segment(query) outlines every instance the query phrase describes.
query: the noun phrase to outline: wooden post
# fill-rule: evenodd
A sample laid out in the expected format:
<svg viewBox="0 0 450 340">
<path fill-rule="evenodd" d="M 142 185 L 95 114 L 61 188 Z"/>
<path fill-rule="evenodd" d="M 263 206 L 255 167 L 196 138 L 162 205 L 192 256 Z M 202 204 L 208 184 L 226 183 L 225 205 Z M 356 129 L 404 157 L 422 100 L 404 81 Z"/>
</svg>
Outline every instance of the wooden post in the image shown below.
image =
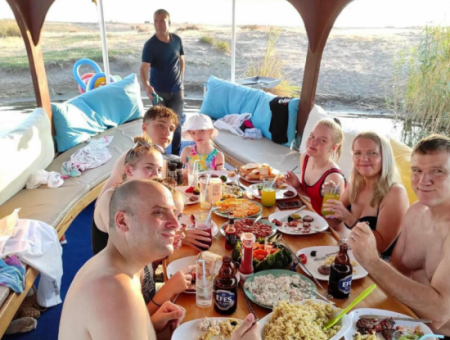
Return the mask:
<svg viewBox="0 0 450 340">
<path fill-rule="evenodd" d="M 13 12 L 21 32 L 26 48 L 29 61 L 31 74 L 35 93 L 37 106 L 43 108 L 47 114 L 52 125 L 52 132 L 54 135 L 54 128 L 52 120 L 52 112 L 43 56 L 40 43 L 40 36 L 47 12 L 55 0 L 6 0 L 10 6 Z"/>
<path fill-rule="evenodd" d="M 318 78 L 323 51 L 325 47 L 327 39 L 336 19 L 349 2 L 354 0 L 288 0 L 296 9 L 300 14 L 304 22 L 309 42 L 307 55 L 301 92 L 301 98 L 298 111 L 297 124 L 297 134 L 302 135 L 310 112 L 314 104 L 317 87 Z"/>
</svg>

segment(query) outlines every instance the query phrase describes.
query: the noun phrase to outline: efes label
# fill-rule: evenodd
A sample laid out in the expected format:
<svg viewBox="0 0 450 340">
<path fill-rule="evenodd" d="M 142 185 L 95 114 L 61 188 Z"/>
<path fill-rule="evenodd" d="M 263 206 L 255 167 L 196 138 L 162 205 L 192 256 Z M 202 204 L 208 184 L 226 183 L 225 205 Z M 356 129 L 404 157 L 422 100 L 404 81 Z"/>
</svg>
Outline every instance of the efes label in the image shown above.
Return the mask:
<svg viewBox="0 0 450 340">
<path fill-rule="evenodd" d="M 227 310 L 233 307 L 236 302 L 236 295 L 233 293 L 229 291 L 225 290 L 218 290 L 214 292 L 214 301 L 216 306 L 221 310 Z"/>
<path fill-rule="evenodd" d="M 349 294 L 351 289 L 352 277 L 352 275 L 350 275 L 340 280 L 338 286 L 339 291 L 340 291 L 345 294 Z"/>
</svg>

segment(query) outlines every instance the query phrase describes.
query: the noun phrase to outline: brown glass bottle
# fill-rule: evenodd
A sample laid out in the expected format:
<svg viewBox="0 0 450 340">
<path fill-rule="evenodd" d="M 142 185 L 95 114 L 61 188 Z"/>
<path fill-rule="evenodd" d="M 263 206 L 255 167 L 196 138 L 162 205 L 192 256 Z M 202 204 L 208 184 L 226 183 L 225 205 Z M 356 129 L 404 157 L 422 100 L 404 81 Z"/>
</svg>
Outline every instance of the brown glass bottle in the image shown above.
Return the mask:
<svg viewBox="0 0 450 340">
<path fill-rule="evenodd" d="M 227 226 L 225 230 L 225 249 L 230 250 L 234 249 L 236 244 L 236 230 L 234 226 L 234 214 L 230 212 L 229 217 L 229 221 Z"/>
<path fill-rule="evenodd" d="M 228 315 L 233 313 L 236 311 L 238 300 L 238 282 L 233 268 L 231 264 L 231 260 L 230 256 L 223 256 L 223 263 L 216 278 L 214 282 L 214 308 L 216 312 L 221 314 Z"/>
<path fill-rule="evenodd" d="M 328 292 L 334 299 L 346 299 L 349 297 L 351 288 L 353 269 L 347 252 L 348 246 L 345 241 L 341 240 L 339 243 L 340 248 L 334 262 L 331 266 L 329 279 Z"/>
</svg>

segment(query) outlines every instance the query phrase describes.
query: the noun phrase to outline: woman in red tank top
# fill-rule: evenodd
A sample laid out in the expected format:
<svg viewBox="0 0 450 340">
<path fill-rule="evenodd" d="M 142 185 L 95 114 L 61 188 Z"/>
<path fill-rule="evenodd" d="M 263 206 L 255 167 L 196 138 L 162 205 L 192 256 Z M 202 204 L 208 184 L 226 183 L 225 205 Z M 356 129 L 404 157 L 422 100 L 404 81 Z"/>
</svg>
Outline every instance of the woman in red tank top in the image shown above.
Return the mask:
<svg viewBox="0 0 450 340">
<path fill-rule="evenodd" d="M 339 120 L 335 119 L 323 119 L 317 123 L 307 140 L 306 145 L 306 152 L 300 156 L 301 182 L 295 174 L 289 171 L 285 177 L 285 182 L 290 185 L 294 186 L 301 194 L 309 197 L 312 206 L 317 213 L 321 215 L 321 209 L 323 198 L 322 192 L 324 183 L 331 180 L 337 184 L 344 175 L 336 163 L 340 157 L 343 140 L 343 132 Z M 341 181 L 341 193 L 345 188 L 345 181 Z"/>
</svg>

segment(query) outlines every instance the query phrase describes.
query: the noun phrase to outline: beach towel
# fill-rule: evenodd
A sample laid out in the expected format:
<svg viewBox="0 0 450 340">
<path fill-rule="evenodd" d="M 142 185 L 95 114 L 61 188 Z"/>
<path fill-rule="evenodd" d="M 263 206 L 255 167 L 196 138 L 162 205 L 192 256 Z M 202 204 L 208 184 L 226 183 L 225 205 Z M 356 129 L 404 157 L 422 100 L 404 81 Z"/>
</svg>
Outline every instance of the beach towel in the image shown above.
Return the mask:
<svg viewBox="0 0 450 340">
<path fill-rule="evenodd" d="M 101 138 L 87 141 L 88 145 L 79 150 L 71 155 L 70 161 L 64 162 L 62 165 L 62 174 L 66 177 L 76 177 L 81 175 L 81 172 L 98 167 L 102 165 L 108 161 L 112 157 L 108 149 L 108 145 L 112 142 L 113 136 L 106 136 Z"/>
<path fill-rule="evenodd" d="M 37 299 L 40 306 L 47 307 L 52 307 L 62 302 L 60 295 L 61 281 L 63 272 L 62 263 L 62 249 L 55 229 L 44 222 L 34 220 L 18 219 L 18 212 L 17 210 L 0 221 L 0 226 L 7 224 L 5 235 L 0 242 L 0 257 L 5 257 L 15 253 L 20 261 L 25 264 L 30 265 L 41 273 L 41 277 L 38 288 Z"/>
<path fill-rule="evenodd" d="M 18 294 L 23 293 L 25 286 L 25 268 L 21 263 L 16 255 L 13 255 L 4 259 L 5 260 L 0 259 L 0 286 L 8 287 Z"/>
<path fill-rule="evenodd" d="M 244 136 L 244 132 L 242 131 L 241 126 L 243 125 L 244 121 L 249 120 L 251 119 L 252 115 L 251 113 L 244 113 L 242 114 L 231 114 L 227 115 L 222 118 L 218 119 L 214 124 L 214 126 L 218 129 L 228 130 L 229 131 L 239 136 Z"/>
</svg>

